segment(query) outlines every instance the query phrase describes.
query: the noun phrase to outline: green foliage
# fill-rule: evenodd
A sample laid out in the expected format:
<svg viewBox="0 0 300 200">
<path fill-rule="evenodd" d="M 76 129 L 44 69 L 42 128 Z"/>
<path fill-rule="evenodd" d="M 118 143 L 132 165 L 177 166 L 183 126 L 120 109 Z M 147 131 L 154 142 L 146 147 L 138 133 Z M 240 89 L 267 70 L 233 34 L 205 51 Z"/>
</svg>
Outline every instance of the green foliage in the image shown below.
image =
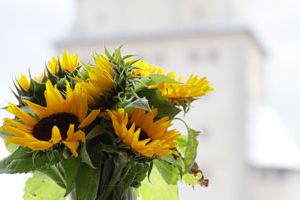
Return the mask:
<svg viewBox="0 0 300 200">
<path fill-rule="evenodd" d="M 156 167 L 163 178 L 167 184 L 174 185 L 176 185 L 180 177 L 179 176 L 179 171 L 177 167 L 173 165 L 164 161 L 158 160 L 156 160 L 154 161 L 155 165 L 154 166 Z"/>
<path fill-rule="evenodd" d="M 148 111 L 149 109 L 150 111 L 150 108 L 148 100 L 144 97 L 142 98 L 138 98 L 132 102 L 125 106 L 125 109 L 138 108 L 143 109 Z"/>
<path fill-rule="evenodd" d="M 137 83 L 135 89 L 136 92 L 138 92 L 144 89 L 146 89 L 151 85 L 157 85 L 161 83 L 178 83 L 177 81 L 170 77 L 166 75 L 160 74 L 150 74 L 150 75 L 146 77 L 142 77 Z"/>
<path fill-rule="evenodd" d="M 101 165 L 101 175 L 99 187 L 99 200 L 104 200 L 108 199 L 115 200 L 119 200 L 122 195 L 123 195 L 125 191 L 131 187 L 138 187 L 141 181 L 146 177 L 149 167 L 150 166 L 148 162 L 140 162 L 133 160 L 127 154 L 119 153 L 104 159 Z"/>
<path fill-rule="evenodd" d="M 185 149 L 187 144 L 187 136 L 185 135 L 180 135 L 177 139 L 178 147 L 181 153 L 185 153 Z"/>
<path fill-rule="evenodd" d="M 58 165 L 53 165 L 45 169 L 40 170 L 38 170 L 42 173 L 46 175 L 50 178 L 58 185 L 63 188 L 66 188 L 66 184 L 63 173 L 59 170 Z"/>
<path fill-rule="evenodd" d="M 24 200 L 63 200 L 67 199 L 64 196 L 65 192 L 63 188 L 59 187 L 55 182 L 45 175 L 41 173 L 35 173 L 32 177 L 27 180 L 26 185 L 24 189 Z"/>
<path fill-rule="evenodd" d="M 165 182 L 169 184 L 177 184 L 178 181 L 182 180 L 186 183 L 190 185 L 194 186 L 198 184 L 203 185 L 207 185 L 207 180 L 203 177 L 202 173 L 195 162 L 195 160 L 197 153 L 198 142 L 197 139 L 199 132 L 189 127 L 185 124 L 187 126 L 188 134 L 187 136 L 180 136 L 177 141 L 179 146 L 179 149 L 182 154 L 182 157 L 175 157 L 171 155 L 163 156 L 158 159 L 154 161 L 155 165 Z"/>
<path fill-rule="evenodd" d="M 195 159 L 197 155 L 197 150 L 198 144 L 197 137 L 198 137 L 200 132 L 195 130 L 188 127 L 188 133 L 187 142 L 184 155 L 185 171 L 185 172 L 189 172 L 194 164 L 195 163 Z"/>
<path fill-rule="evenodd" d="M 86 139 L 89 140 L 93 139 L 103 133 L 104 129 L 103 126 L 97 125 L 95 125 L 92 130 L 88 133 Z"/>
<path fill-rule="evenodd" d="M 59 162 L 60 156 L 59 152 L 57 150 L 53 150 L 51 153 L 47 152 L 33 152 L 27 148 L 19 147 L 16 151 L 6 158 L 0 161 L 0 173 L 6 173 L 10 174 L 19 173 L 26 173 L 40 169 L 46 168 L 58 162 Z"/>
<path fill-rule="evenodd" d="M 96 168 L 93 164 L 89 155 L 87 151 L 87 147 L 85 142 L 83 145 L 82 143 L 81 152 L 81 158 L 82 162 L 90 166 L 91 168 L 96 169 Z"/>
<path fill-rule="evenodd" d="M 159 118 L 167 116 L 171 119 L 173 119 L 181 110 L 173 104 L 170 102 L 169 102 L 163 98 L 158 90 L 154 89 L 144 89 L 139 92 L 138 93 L 139 96 L 144 97 L 149 100 L 150 107 L 153 107 L 158 109 L 158 114 L 157 118 Z"/>
<path fill-rule="evenodd" d="M 7 150 L 11 153 L 12 153 L 18 149 L 19 147 L 20 146 L 13 143 L 8 144 L 6 143 L 7 139 L 7 137 L 9 134 L 4 131 L 0 129 L 0 138 L 2 138 L 5 143 L 5 146 Z"/>
<path fill-rule="evenodd" d="M 98 189 L 100 176 L 101 171 L 97 169 L 94 169 L 84 163 L 81 163 L 79 168 L 79 172 L 75 178 L 76 178 L 76 180 L 74 194 L 72 193 L 76 198 L 74 199 L 79 200 L 95 200 L 97 196 Z"/>
<path fill-rule="evenodd" d="M 80 159 L 81 158 L 76 158 L 72 156 L 68 157 L 70 158 L 64 159 L 59 163 L 61 171 L 64 176 L 65 183 L 66 187 L 66 195 L 68 195 L 73 189 L 75 184 L 76 176 L 82 172 L 79 173 Z"/>
<path fill-rule="evenodd" d="M 169 185 L 161 175 L 156 167 L 153 167 L 153 169 L 151 175 L 149 179 L 144 179 L 137 191 L 142 200 L 156 200 L 160 199 L 165 200 L 177 200 L 178 198 L 178 187 L 175 183 L 175 185 Z"/>
</svg>

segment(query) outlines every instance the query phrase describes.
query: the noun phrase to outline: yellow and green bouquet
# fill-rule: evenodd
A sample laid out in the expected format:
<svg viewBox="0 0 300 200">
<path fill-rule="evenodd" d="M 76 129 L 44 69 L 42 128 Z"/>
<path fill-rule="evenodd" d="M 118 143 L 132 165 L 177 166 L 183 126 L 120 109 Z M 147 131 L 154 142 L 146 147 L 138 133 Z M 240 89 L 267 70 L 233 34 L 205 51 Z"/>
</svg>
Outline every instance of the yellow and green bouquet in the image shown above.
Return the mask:
<svg viewBox="0 0 300 200">
<path fill-rule="evenodd" d="M 73 200 L 123 200 L 134 199 L 138 196 L 143 200 L 158 199 L 178 199 L 177 183 L 182 180 L 191 185 L 208 185 L 195 161 L 197 146 L 197 137 L 199 132 L 189 128 L 183 120 L 177 116 L 181 112 L 187 113 L 192 102 L 212 90 L 207 79 L 192 75 L 184 82 L 172 72 L 166 73 L 161 67 L 153 66 L 142 60 L 135 60 L 133 55 L 121 55 L 121 48 L 110 53 L 105 49 L 104 55 L 93 53 L 93 63 L 85 63 L 80 61 L 78 55 L 73 56 L 66 51 L 62 56 L 54 57 L 46 65 L 44 72 L 38 77 L 26 76 L 22 74 L 14 83 L 16 88 L 13 92 L 18 100 L 17 104 L 10 103 L 6 108 L 15 118 L 4 118 L 0 133 L 12 154 L 0 162 L 0 173 L 26 173 L 33 172 L 33 177 L 28 180 L 25 187 L 24 199 L 35 199 L 42 200 L 47 199 L 60 200 L 68 196 Z M 183 135 L 171 126 L 175 119 L 184 123 L 187 128 L 187 134 Z"/>
</svg>

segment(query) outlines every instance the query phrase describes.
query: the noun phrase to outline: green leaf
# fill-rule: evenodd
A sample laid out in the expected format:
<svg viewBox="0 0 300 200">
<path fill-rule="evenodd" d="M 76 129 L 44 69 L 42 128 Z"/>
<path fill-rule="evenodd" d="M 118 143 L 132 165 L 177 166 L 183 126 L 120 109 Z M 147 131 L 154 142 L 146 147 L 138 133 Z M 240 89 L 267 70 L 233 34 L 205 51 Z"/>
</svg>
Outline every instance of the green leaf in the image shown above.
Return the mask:
<svg viewBox="0 0 300 200">
<path fill-rule="evenodd" d="M 107 164 L 105 167 L 103 171 L 102 176 L 103 178 L 105 175 L 105 181 L 103 182 L 106 186 L 104 190 L 102 192 L 100 196 L 100 199 L 108 199 L 111 194 L 111 193 L 116 186 L 117 184 L 120 180 L 122 176 L 123 169 L 127 166 L 128 162 L 126 156 L 127 155 L 119 154 L 117 158 L 116 156 L 114 160 L 113 158 L 113 163 Z M 112 164 L 113 169 L 111 173 L 105 173 L 105 168 L 106 168 L 110 165 L 111 166 Z M 106 161 L 111 162 L 110 160 L 106 160 Z M 111 174 L 111 176 L 108 175 Z"/>
<path fill-rule="evenodd" d="M 32 177 L 27 180 L 24 190 L 24 200 L 63 200 L 67 199 L 64 196 L 65 190 L 57 185 L 57 184 L 48 177 L 45 175 L 41 173 L 35 173 Z"/>
<path fill-rule="evenodd" d="M 187 184 L 193 186 L 195 186 L 199 184 L 199 179 L 200 181 L 203 177 L 201 173 L 200 173 L 196 176 L 192 174 L 188 173 L 183 176 L 183 181 Z"/>
<path fill-rule="evenodd" d="M 158 115 L 157 117 L 159 118 L 167 116 L 171 119 L 173 119 L 181 110 L 173 104 L 172 103 L 167 101 L 163 98 L 158 90 L 154 89 L 143 89 L 145 90 L 141 90 L 138 94 L 139 96 L 144 97 L 147 99 L 148 99 L 150 105 L 152 108 L 152 106 L 158 109 Z"/>
<path fill-rule="evenodd" d="M 149 165 L 145 163 L 143 163 L 137 162 L 135 165 L 135 178 L 132 186 L 135 187 L 139 187 L 141 182 L 145 179 L 146 176 L 147 178 L 147 173 L 149 169 L 150 165 Z"/>
<path fill-rule="evenodd" d="M 139 98 L 125 106 L 125 109 L 134 108 L 140 108 L 146 110 L 150 110 L 150 108 L 148 100 L 144 97 L 143 98 Z"/>
<path fill-rule="evenodd" d="M 187 146 L 187 136 L 185 135 L 180 135 L 177 139 L 178 146 L 181 153 L 183 154 L 185 153 L 185 149 Z"/>
<path fill-rule="evenodd" d="M 81 158 L 83 163 L 85 163 L 91 167 L 91 168 L 96 169 L 96 168 L 93 164 L 89 155 L 87 151 L 86 144 L 87 143 L 83 143 L 81 149 Z"/>
<path fill-rule="evenodd" d="M 163 83 L 178 83 L 177 81 L 169 76 L 161 74 L 151 74 L 149 77 L 149 78 L 151 81 L 147 83 L 150 85 L 158 84 Z"/>
<path fill-rule="evenodd" d="M 189 172 L 193 165 L 195 161 L 196 155 L 197 157 L 197 150 L 198 144 L 197 137 L 198 137 L 200 132 L 195 130 L 188 127 L 187 126 L 188 130 L 188 134 L 187 143 L 184 155 L 185 168 L 185 172 Z"/>
<path fill-rule="evenodd" d="M 154 160 L 154 165 L 158 170 L 161 175 L 167 184 L 174 185 L 176 185 L 178 180 L 179 180 L 180 176 L 179 169 L 176 167 L 172 165 L 167 162 L 159 160 Z M 151 178 L 150 180 L 152 180 Z"/>
<path fill-rule="evenodd" d="M 32 150 L 26 148 L 20 147 L 15 151 L 15 152 L 6 158 L 0 161 L 0 173 L 6 173 L 10 174 L 17 173 L 27 173 L 34 170 L 46 168 L 58 162 L 59 162 L 59 154 L 57 151 L 53 151 L 51 155 L 47 152 L 35 152 L 35 154 L 33 154 Z"/>
<path fill-rule="evenodd" d="M 80 173 L 78 173 L 76 179 L 75 192 L 76 196 L 76 200 L 95 200 L 97 196 L 98 189 L 100 176 L 100 170 L 98 169 L 94 169 L 84 163 L 81 163 L 79 170 Z"/>
<path fill-rule="evenodd" d="M 136 167 L 136 163 L 133 161 L 131 161 L 131 163 L 130 161 L 124 170 L 124 174 L 123 172 L 124 175 L 121 180 L 121 184 L 123 185 L 124 189 L 125 189 L 132 185 L 135 180 L 137 171 L 135 165 Z"/>
<path fill-rule="evenodd" d="M 137 92 L 141 91 L 143 89 L 148 86 L 153 85 L 159 84 L 164 82 L 165 83 L 177 83 L 177 81 L 170 77 L 166 75 L 160 74 L 152 74 L 146 77 L 144 77 L 136 84 L 135 91 Z"/>
<path fill-rule="evenodd" d="M 12 143 L 9 144 L 5 144 L 6 149 L 11 153 L 15 152 L 19 147 L 19 145 Z M 0 130 L 0 139 L 1 137 L 4 141 L 6 143 L 7 137 L 9 134 L 2 130 Z"/>
<path fill-rule="evenodd" d="M 164 162 L 168 162 L 166 163 L 173 165 L 173 167 L 175 167 L 179 170 L 180 176 L 181 177 L 182 177 L 184 169 L 184 162 L 182 158 L 180 157 L 176 157 L 176 158 L 172 155 L 166 155 L 158 158 L 160 159 L 159 160 Z"/>
<path fill-rule="evenodd" d="M 156 200 L 160 199 L 167 200 L 178 200 L 178 186 L 176 185 L 171 185 L 167 184 L 161 175 L 156 167 L 154 165 L 152 172 L 150 176 L 150 182 L 146 177 L 143 181 L 141 185 L 137 190 L 138 193 L 142 200 Z"/>
<path fill-rule="evenodd" d="M 63 188 L 66 188 L 66 184 L 62 173 L 61 173 L 56 165 L 52 165 L 52 166 L 46 169 L 40 170 L 39 171 L 44 174 L 45 174 L 55 182 L 57 182 L 55 183 Z"/>
<path fill-rule="evenodd" d="M 117 147 L 113 145 L 109 145 L 101 143 L 99 145 L 99 150 L 100 148 L 103 152 L 112 153 L 119 153 L 120 151 Z"/>
<path fill-rule="evenodd" d="M 103 127 L 99 125 L 96 125 L 87 135 L 86 139 L 89 140 L 90 140 L 102 134 L 103 132 Z"/>
<path fill-rule="evenodd" d="M 63 160 L 60 164 L 62 168 L 61 169 L 63 170 L 64 178 L 66 186 L 66 196 L 72 191 L 75 185 L 76 177 L 77 176 L 80 164 L 80 158 L 76 158 L 72 156 L 71 156 L 68 158 Z M 79 175 L 81 173 L 80 171 Z"/>
</svg>

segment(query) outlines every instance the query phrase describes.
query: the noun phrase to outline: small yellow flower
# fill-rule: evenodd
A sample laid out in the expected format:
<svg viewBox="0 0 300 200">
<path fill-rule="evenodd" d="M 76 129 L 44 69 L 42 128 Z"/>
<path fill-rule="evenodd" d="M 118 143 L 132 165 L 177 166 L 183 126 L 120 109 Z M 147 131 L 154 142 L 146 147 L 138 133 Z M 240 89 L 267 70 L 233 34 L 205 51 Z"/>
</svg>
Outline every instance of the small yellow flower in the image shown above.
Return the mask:
<svg viewBox="0 0 300 200">
<path fill-rule="evenodd" d="M 66 84 L 66 93 L 64 97 L 57 88 L 53 86 L 51 82 L 47 80 L 46 89 L 44 94 L 46 102 L 46 107 L 41 106 L 27 100 L 23 100 L 29 107 L 33 111 L 34 115 L 30 114 L 13 104 L 10 104 L 7 111 L 15 115 L 18 120 L 6 118 L 4 120 L 3 130 L 10 134 L 7 141 L 9 143 L 14 143 L 31 149 L 35 151 L 42 150 L 46 150 L 51 148 L 58 143 L 62 143 L 71 150 L 72 154 L 76 157 L 78 156 L 77 150 L 80 143 L 78 142 L 85 142 L 85 134 L 82 129 L 92 123 L 99 114 L 101 110 L 93 110 L 88 115 L 88 110 L 87 95 L 84 93 L 77 87 L 73 90 L 68 82 Z"/>
<path fill-rule="evenodd" d="M 156 73 L 160 74 L 164 74 L 165 70 L 157 66 L 153 66 L 145 61 L 136 61 L 138 62 L 134 63 L 134 67 L 135 66 L 139 68 L 133 70 L 132 73 L 136 75 L 143 76 L 150 76 L 148 75 Z"/>
<path fill-rule="evenodd" d="M 49 71 L 53 74 L 57 74 L 59 72 L 60 68 L 60 67 L 64 70 L 70 73 L 71 73 L 77 68 L 79 63 L 79 59 L 78 54 L 77 54 L 73 56 L 68 52 L 66 50 L 63 54 L 63 56 L 59 55 L 58 54 L 58 58 L 52 57 L 51 61 L 48 62 L 48 67 Z"/>
<path fill-rule="evenodd" d="M 30 85 L 31 85 L 30 81 L 27 77 L 26 75 L 22 74 L 20 74 L 20 76 L 18 80 L 17 81 L 17 88 L 18 86 L 20 90 L 21 88 L 25 91 L 28 91 L 30 89 Z"/>
<path fill-rule="evenodd" d="M 191 75 L 186 83 L 164 83 L 164 82 L 157 85 L 152 85 L 148 87 L 152 88 L 156 88 L 160 90 L 162 96 L 171 101 L 191 101 L 195 98 L 197 97 L 204 96 L 209 92 L 213 90 L 213 89 L 209 84 L 208 79 L 207 81 L 206 77 L 201 78 L 197 77 L 199 76 Z"/>
<path fill-rule="evenodd" d="M 169 154 L 173 154 L 178 155 L 178 152 L 171 149 L 178 147 L 177 146 L 176 138 L 181 134 L 176 130 L 167 130 L 171 125 L 171 121 L 166 117 L 162 118 L 158 120 L 154 121 L 154 119 L 157 115 L 157 109 L 152 109 L 148 114 L 145 110 L 139 109 L 133 109 L 127 114 L 124 109 L 119 109 L 116 111 L 107 111 L 110 116 L 116 135 L 134 151 L 147 157 L 160 156 Z"/>
<path fill-rule="evenodd" d="M 95 66 L 90 66 L 86 68 L 88 75 L 88 79 L 86 80 L 77 79 L 79 87 L 83 89 L 88 95 L 88 100 L 90 104 L 94 104 L 100 97 L 104 95 L 105 92 L 109 91 L 113 88 L 114 84 L 114 76 L 113 67 L 112 65 L 104 56 L 96 54 L 94 57 Z"/>
</svg>

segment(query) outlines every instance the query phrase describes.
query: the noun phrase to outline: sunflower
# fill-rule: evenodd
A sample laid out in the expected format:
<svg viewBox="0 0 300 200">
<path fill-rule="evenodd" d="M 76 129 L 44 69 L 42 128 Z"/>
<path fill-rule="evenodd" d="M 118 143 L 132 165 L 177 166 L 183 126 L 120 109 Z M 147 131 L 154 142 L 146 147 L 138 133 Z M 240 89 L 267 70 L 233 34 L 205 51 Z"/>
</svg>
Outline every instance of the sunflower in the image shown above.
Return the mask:
<svg viewBox="0 0 300 200">
<path fill-rule="evenodd" d="M 99 114 L 101 110 L 93 110 L 88 115 L 88 110 L 87 95 L 84 93 L 77 87 L 73 90 L 68 82 L 66 82 L 66 90 L 65 99 L 57 88 L 53 86 L 51 82 L 47 80 L 46 89 L 44 93 L 47 107 L 44 107 L 26 100 L 23 101 L 25 102 L 33 112 L 34 116 L 13 104 L 10 104 L 7 111 L 15 115 L 17 119 L 10 119 L 8 118 L 4 119 L 4 124 L 2 129 L 10 134 L 7 141 L 9 143 L 14 143 L 31 149 L 36 151 L 39 150 L 47 150 L 57 144 L 62 143 L 71 150 L 72 154 L 76 157 L 78 156 L 77 150 L 80 143 L 78 142 L 85 142 L 85 134 L 81 129 L 92 123 Z"/>
<path fill-rule="evenodd" d="M 152 85 L 148 87 L 152 88 L 156 88 L 160 90 L 162 96 L 171 101 L 191 101 L 195 99 L 196 97 L 205 96 L 208 92 L 213 90 L 213 89 L 209 84 L 208 79 L 207 81 L 206 77 L 201 78 L 197 77 L 199 76 L 191 75 L 187 81 L 186 83 L 167 83 L 163 82 L 157 85 Z"/>
<path fill-rule="evenodd" d="M 108 110 L 108 113 L 111 119 L 116 135 L 134 151 L 147 157 L 160 156 L 169 154 L 173 154 L 178 155 L 177 151 L 171 150 L 176 147 L 177 147 L 176 138 L 180 135 L 178 131 L 174 129 L 172 130 L 166 130 L 171 126 L 171 122 L 168 117 L 164 117 L 156 121 L 153 121 L 157 114 L 157 109 L 152 109 L 149 113 L 141 109 L 133 109 L 127 114 L 124 109 L 119 109 L 116 111 L 112 111 Z"/>
<path fill-rule="evenodd" d="M 113 87 L 114 83 L 113 70 L 113 66 L 104 56 L 97 54 L 94 56 L 95 66 L 87 66 L 86 69 L 88 77 L 86 80 L 78 79 L 78 84 L 88 95 L 88 99 L 89 103 L 94 104 L 99 98 L 99 97 L 103 96 L 105 92 L 110 91 Z"/>
<path fill-rule="evenodd" d="M 77 68 L 79 63 L 79 59 L 78 54 L 77 54 L 73 56 L 68 52 L 66 50 L 63 54 L 63 56 L 60 55 L 59 54 L 57 58 L 53 57 L 52 57 L 51 61 L 48 62 L 48 67 L 49 71 L 53 74 L 57 74 L 60 70 L 60 67 L 69 73 L 71 73 Z"/>
<path fill-rule="evenodd" d="M 19 88 L 17 89 L 22 89 L 27 92 L 30 88 L 31 83 L 30 82 L 30 81 L 27 77 L 27 76 L 21 73 L 19 78 L 16 82 L 17 87 Z"/>
<path fill-rule="evenodd" d="M 139 67 L 135 69 L 131 72 L 134 74 L 140 76 L 150 76 L 148 75 L 156 73 L 160 74 L 164 74 L 165 70 L 157 66 L 153 66 L 145 61 L 144 61 L 140 60 L 142 61 L 138 61 L 134 63 L 134 66 Z"/>
</svg>

